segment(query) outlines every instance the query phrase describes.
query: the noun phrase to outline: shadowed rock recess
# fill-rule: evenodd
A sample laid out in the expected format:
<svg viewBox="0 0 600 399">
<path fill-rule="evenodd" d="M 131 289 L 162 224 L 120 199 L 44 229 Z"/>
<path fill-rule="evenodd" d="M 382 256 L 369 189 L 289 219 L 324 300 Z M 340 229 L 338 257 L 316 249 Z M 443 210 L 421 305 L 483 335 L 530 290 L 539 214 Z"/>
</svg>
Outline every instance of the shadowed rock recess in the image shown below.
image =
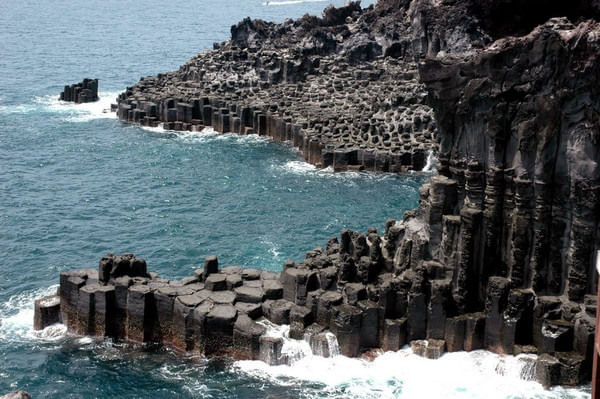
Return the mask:
<svg viewBox="0 0 600 399">
<path fill-rule="evenodd" d="M 308 339 L 315 350 L 327 356 L 331 332 L 337 337 L 340 353 L 352 357 L 374 348 L 395 350 L 410 342 L 415 352 L 434 358 L 446 351 L 485 349 L 506 354 L 537 353 L 535 379 L 546 385 L 577 384 L 590 378 L 595 326 L 597 280 L 594 267 L 600 247 L 600 134 L 599 123 L 600 25 L 594 20 L 599 11 L 583 0 L 566 10 L 561 2 L 551 2 L 538 14 L 539 1 L 382 1 L 363 11 L 356 3 L 340 9 L 326 8 L 322 19 L 309 16 L 279 24 L 245 20 L 232 28 L 232 39 L 194 58 L 177 71 L 142 80 L 119 97 L 119 118 L 147 125 L 165 124 L 170 129 L 198 129 L 210 125 L 221 132 L 266 134 L 299 145 L 309 162 L 341 170 L 351 168 L 386 171 L 421 168 L 425 150 L 435 145 L 439 157 L 438 174 L 421 188 L 419 207 L 398 220 L 388 220 L 383 235 L 372 228 L 364 234 L 347 230 L 299 262 L 287 261 L 279 274 L 232 266 L 220 269 L 216 257 L 208 257 L 203 268 L 183 280 L 171 281 L 146 273 L 146 262 L 129 254 L 103 257 L 98 270 L 80 270 L 61 273 L 60 295 L 36 302 L 36 328 L 61 320 L 74 332 L 145 342 L 161 342 L 182 350 L 264 360 L 271 364 L 286 363 L 281 340 L 266 334 L 261 318 L 290 326 L 290 338 Z"/>
</svg>

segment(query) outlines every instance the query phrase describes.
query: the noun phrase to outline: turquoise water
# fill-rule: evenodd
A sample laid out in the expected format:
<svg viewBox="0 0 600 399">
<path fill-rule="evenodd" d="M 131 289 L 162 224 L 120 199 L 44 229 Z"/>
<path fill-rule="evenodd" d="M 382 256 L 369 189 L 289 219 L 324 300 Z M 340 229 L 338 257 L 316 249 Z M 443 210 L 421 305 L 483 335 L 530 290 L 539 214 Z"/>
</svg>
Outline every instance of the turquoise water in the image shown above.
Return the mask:
<svg viewBox="0 0 600 399">
<path fill-rule="evenodd" d="M 247 16 L 276 21 L 322 11 L 328 1 L 219 1 L 191 0 L 172 3 L 158 2 L 58 0 L 50 2 L 27 0 L 0 4 L 0 393 L 23 388 L 39 398 L 163 397 L 167 398 L 334 397 L 488 397 L 480 378 L 502 386 L 510 376 L 499 377 L 481 368 L 482 358 L 494 365 L 500 360 L 485 353 L 449 356 L 445 362 L 426 363 L 404 352 L 389 354 L 373 364 L 357 360 L 310 358 L 292 367 L 269 368 L 253 362 L 208 361 L 179 355 L 163 348 L 148 348 L 66 335 L 60 326 L 37 333 L 32 331 L 32 300 L 55 291 L 60 271 L 96 266 L 99 259 L 107 252 L 132 252 L 148 261 L 150 269 L 169 279 L 189 276 L 209 254 L 217 254 L 222 265 L 240 265 L 278 271 L 285 259 L 302 259 L 305 251 L 324 244 L 345 227 L 363 231 L 372 225 L 382 230 L 387 217 L 400 218 L 405 210 L 417 206 L 417 189 L 429 176 L 422 174 L 401 176 L 339 173 L 309 167 L 289 144 L 279 144 L 254 136 L 218 135 L 210 131 L 180 134 L 125 125 L 104 111 L 122 89 L 144 76 L 175 69 L 198 52 L 228 38 L 230 26 Z M 80 81 L 84 77 L 100 78 L 101 102 L 88 105 L 66 105 L 55 100 L 64 85 Z M 543 391 L 537 384 L 524 383 L 523 388 L 501 391 L 500 397 L 586 397 L 586 389 Z M 442 379 L 436 390 L 420 381 L 414 370 L 438 368 L 442 374 L 460 362 L 471 365 L 463 378 Z"/>
</svg>

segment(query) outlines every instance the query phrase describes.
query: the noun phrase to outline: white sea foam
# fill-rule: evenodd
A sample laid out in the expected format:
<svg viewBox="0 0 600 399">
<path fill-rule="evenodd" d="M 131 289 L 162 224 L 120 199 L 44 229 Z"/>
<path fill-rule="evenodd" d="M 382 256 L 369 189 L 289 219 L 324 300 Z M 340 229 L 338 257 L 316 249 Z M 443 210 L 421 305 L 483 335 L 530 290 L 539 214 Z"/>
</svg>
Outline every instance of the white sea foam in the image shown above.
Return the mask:
<svg viewBox="0 0 600 399">
<path fill-rule="evenodd" d="M 163 133 L 172 132 L 165 129 L 162 123 L 161 123 L 157 125 L 159 126 L 154 127 L 144 126 L 139 126 L 144 130 L 150 132 L 159 134 Z"/>
<path fill-rule="evenodd" d="M 289 161 L 279 167 L 285 171 L 291 173 L 298 174 L 302 174 L 313 173 L 318 169 L 314 166 L 304 161 L 299 161 L 295 160 L 293 161 Z M 273 167 L 278 167 L 277 165 L 273 165 Z"/>
<path fill-rule="evenodd" d="M 281 353 L 289 359 L 291 365 L 308 357 L 309 359 L 313 355 L 309 344 L 307 340 L 294 340 L 289 338 L 290 325 L 276 325 L 265 319 L 258 322 L 268 328 L 265 334 L 267 337 L 282 338 L 283 342 Z M 263 364 L 265 363 L 259 362 L 259 363 Z"/>
<path fill-rule="evenodd" d="M 58 339 L 66 333 L 66 328 L 61 325 L 51 326 L 41 331 L 33 331 L 34 307 L 34 303 L 36 299 L 56 293 L 57 285 L 55 285 L 44 289 L 25 292 L 12 297 L 6 302 L 0 304 L 0 339 L 7 341 L 17 341 L 19 342 L 33 340 L 53 341 Z"/>
<path fill-rule="evenodd" d="M 82 337 L 77 339 L 74 341 L 76 345 L 81 346 L 89 345 L 94 343 L 94 339 L 91 337 L 85 336 L 87 337 Z"/>
<path fill-rule="evenodd" d="M 47 327 L 40 331 L 31 331 L 31 336 L 35 337 L 39 340 L 45 342 L 56 342 L 60 341 L 66 337 L 67 333 L 67 327 L 63 324 L 55 324 Z"/>
<path fill-rule="evenodd" d="M 557 399 L 590 397 L 586 390 L 558 387 L 548 391 L 532 380 L 534 373 L 532 366 L 534 355 L 506 356 L 498 355 L 483 351 L 449 353 L 436 360 L 426 359 L 416 355 L 407 347 L 399 351 L 382 353 L 371 361 L 341 356 L 325 358 L 312 354 L 307 342 L 288 339 L 289 326 L 276 327 L 266 321 L 269 335 L 285 339 L 282 353 L 294 354 L 293 361 L 288 365 L 271 366 L 259 361 L 237 361 L 234 366 L 242 372 L 260 379 L 267 379 L 275 384 L 284 385 L 303 382 L 316 383 L 324 387 L 318 391 L 319 397 L 402 398 L 537 398 Z"/>
<path fill-rule="evenodd" d="M 36 97 L 33 102 L 40 106 L 49 110 L 63 114 L 66 120 L 70 122 L 87 122 L 96 119 L 114 119 L 117 117 L 115 112 L 111 112 L 111 104 L 116 102 L 116 98 L 119 92 L 99 92 L 99 100 L 95 102 L 79 104 L 57 100 L 57 96 L 50 96 Z"/>
<path fill-rule="evenodd" d="M 272 164 L 270 168 L 290 174 L 302 176 L 309 178 L 322 178 L 333 179 L 344 182 L 348 187 L 356 186 L 356 181 L 373 180 L 383 181 L 397 178 L 397 175 L 390 173 L 374 173 L 351 171 L 334 172 L 334 170 L 332 166 L 320 169 L 309 163 L 304 161 L 295 160 L 293 161 L 289 161 L 284 164 Z"/>
<path fill-rule="evenodd" d="M 427 154 L 426 165 L 423 167 L 422 172 L 431 173 L 435 172 L 438 161 L 437 157 L 434 150 L 433 149 L 429 149 Z"/>
<path fill-rule="evenodd" d="M 265 246 L 270 254 L 275 258 L 276 258 L 280 257 L 282 253 L 280 244 L 276 243 L 271 240 L 263 238 L 264 239 L 261 239 L 260 243 Z"/>
<path fill-rule="evenodd" d="M 261 144 L 266 143 L 272 141 L 271 137 L 266 136 L 262 136 L 257 134 L 240 135 L 233 133 L 227 133 L 219 136 L 227 137 L 230 141 L 232 139 L 240 143 L 247 144 Z"/>
<path fill-rule="evenodd" d="M 282 165 L 276 164 L 271 165 L 271 168 L 281 170 L 287 173 L 311 177 L 314 176 L 328 176 L 336 178 L 352 177 L 355 175 L 359 175 L 355 172 L 347 172 L 335 173 L 332 166 L 320 169 L 305 161 L 295 160 L 293 161 L 289 161 Z"/>
<path fill-rule="evenodd" d="M 52 101 L 50 107 L 53 109 L 64 109 L 71 115 L 66 119 L 72 122 L 86 122 L 95 119 L 113 119 L 117 118 L 116 113 L 111 111 L 111 104 L 116 103 L 116 99 L 119 93 L 117 92 L 99 92 L 99 100 L 95 102 L 81 104 L 77 104 L 61 101 Z"/>
<path fill-rule="evenodd" d="M 143 130 L 158 134 L 163 134 L 167 137 L 172 138 L 176 138 L 187 141 L 204 142 L 213 139 L 220 134 L 210 127 L 206 127 L 200 131 L 178 131 L 165 129 L 164 124 L 160 123 L 157 127 L 140 126 Z"/>
<path fill-rule="evenodd" d="M 119 92 L 99 92 L 99 100 L 95 102 L 80 104 L 70 102 L 60 101 L 57 95 L 36 96 L 28 103 L 12 105 L 4 105 L 0 106 L 0 114 L 10 115 L 11 114 L 28 114 L 32 112 L 52 112 L 60 115 L 66 120 L 70 122 L 86 122 L 96 119 L 114 119 L 117 117 L 115 112 L 111 112 L 111 103 L 115 103 Z"/>
<path fill-rule="evenodd" d="M 258 361 L 237 362 L 237 366 L 244 372 L 259 378 L 266 378 L 277 384 L 287 384 L 292 379 L 322 384 L 324 397 L 397 398 L 548 398 L 584 398 L 590 396 L 580 389 L 558 388 L 547 390 L 535 382 L 522 380 L 510 372 L 503 375 L 495 372 L 499 362 L 514 363 L 515 368 L 519 370 L 518 359 L 508 359 L 483 351 L 447 354 L 436 360 L 425 359 L 413 354 L 410 349 L 404 349 L 397 352 L 387 352 L 377 357 L 371 362 L 361 359 L 352 359 L 341 356 L 326 358 L 315 356 L 306 357 L 289 366 L 270 366 Z"/>
<path fill-rule="evenodd" d="M 245 135 L 241 135 L 234 133 L 220 133 L 216 131 L 211 127 L 206 127 L 200 131 L 182 131 L 168 130 L 164 128 L 164 124 L 160 123 L 157 127 L 151 127 L 141 126 L 142 129 L 153 133 L 164 134 L 168 137 L 172 138 L 175 137 L 182 140 L 191 142 L 200 143 L 219 141 L 227 141 L 236 142 L 242 144 L 249 144 L 264 143 L 271 140 L 269 137 L 256 135 L 257 134 Z"/>
</svg>

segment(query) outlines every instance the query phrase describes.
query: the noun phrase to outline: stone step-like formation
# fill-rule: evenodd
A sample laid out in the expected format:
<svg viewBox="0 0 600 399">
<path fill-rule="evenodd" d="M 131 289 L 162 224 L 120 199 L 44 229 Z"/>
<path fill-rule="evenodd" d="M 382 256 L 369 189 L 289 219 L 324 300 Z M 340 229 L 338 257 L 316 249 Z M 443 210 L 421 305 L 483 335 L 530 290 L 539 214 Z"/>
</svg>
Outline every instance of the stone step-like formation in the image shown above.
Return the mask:
<svg viewBox="0 0 600 399">
<path fill-rule="evenodd" d="M 398 260 L 399 251 L 388 251 L 399 226 L 391 220 L 383 240 L 373 228 L 365 235 L 345 230 L 340 239 L 332 238 L 325 249 L 318 248 L 308 252 L 306 259 L 298 263 L 286 261 L 280 274 L 233 266 L 220 269 L 216 257 L 207 257 L 203 268 L 180 280 L 169 280 L 146 273 L 144 261 L 128 253 L 118 257 L 110 255 L 100 260 L 99 269 L 84 269 L 61 273 L 59 295 L 36 301 L 36 328 L 43 328 L 57 320 L 37 316 L 59 303 L 60 320 L 75 334 L 103 336 L 140 343 L 149 342 L 165 344 L 182 351 L 212 355 L 226 354 L 241 359 L 258 359 L 273 365 L 290 362 L 281 353 L 283 340 L 268 335 L 264 320 L 280 325 L 290 324 L 290 338 L 307 339 L 315 352 L 328 357 L 334 353 L 355 357 L 373 349 L 396 350 L 410 343 L 415 353 L 436 359 L 446 351 L 486 349 L 505 354 L 536 353 L 541 355 L 537 363 L 538 380 L 546 385 L 579 383 L 589 378 L 593 332 L 594 297 L 590 295 L 584 304 L 579 305 L 557 297 L 536 296 L 533 290 L 512 288 L 508 278 L 493 277 L 488 285 L 484 310 L 477 313 L 459 313 L 452 296 L 452 272 L 435 261 L 424 262 L 413 268 L 406 268 Z M 337 338 L 339 349 L 329 345 L 333 335 Z"/>
<path fill-rule="evenodd" d="M 85 78 L 82 82 L 66 86 L 64 88 L 63 92 L 60 93 L 59 99 L 63 101 L 73 102 L 78 103 L 83 103 L 94 102 L 99 100 L 98 93 L 98 79 L 91 79 Z"/>
</svg>

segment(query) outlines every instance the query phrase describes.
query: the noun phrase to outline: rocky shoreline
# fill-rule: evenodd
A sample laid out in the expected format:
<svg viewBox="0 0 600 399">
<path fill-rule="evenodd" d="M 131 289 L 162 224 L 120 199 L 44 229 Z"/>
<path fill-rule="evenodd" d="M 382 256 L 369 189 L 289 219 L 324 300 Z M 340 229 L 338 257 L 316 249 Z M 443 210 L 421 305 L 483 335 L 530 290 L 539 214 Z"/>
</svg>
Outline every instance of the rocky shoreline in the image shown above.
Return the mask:
<svg viewBox="0 0 600 399">
<path fill-rule="evenodd" d="M 376 13 L 372 10 L 362 10 L 358 2 L 343 8 L 327 8 L 322 19 L 307 15 L 297 21 L 288 20 L 280 25 L 247 19 L 232 27 L 232 39 L 198 55 L 176 71 L 142 79 L 119 96 L 117 111 L 119 119 L 147 126 L 163 125 L 166 129 L 199 131 L 208 125 L 218 132 L 267 135 L 278 141 L 291 141 L 309 163 L 323 167 L 331 166 L 338 171 L 350 169 L 389 172 L 420 170 L 425 166 L 427 150 L 436 147 L 436 130 L 432 110 L 426 103 L 427 93 L 424 86 L 418 82 L 417 63 L 398 58 L 406 44 L 392 44 L 384 50 L 369 37 L 358 39 Z M 394 53 L 395 57 L 382 57 L 381 52 Z"/>
<path fill-rule="evenodd" d="M 590 379 L 596 319 L 597 265 L 600 247 L 600 84 L 600 9 L 585 0 L 572 9 L 553 1 L 542 10 L 537 2 L 382 0 L 364 11 L 356 2 L 339 9 L 327 8 L 321 18 L 308 16 L 279 24 L 245 20 L 232 28 L 232 39 L 192 59 L 177 71 L 145 78 L 122 94 L 115 109 L 123 121 L 178 130 L 199 130 L 209 125 L 219 132 L 254 133 L 294 142 L 309 162 L 324 167 L 393 172 L 422 168 L 426 149 L 436 147 L 439 159 L 438 174 L 420 189 L 419 207 L 398 220 L 389 220 L 382 235 L 373 229 L 364 234 L 350 231 L 307 253 L 305 261 L 286 263 L 280 275 L 235 267 L 219 268 L 217 258 L 207 258 L 204 269 L 175 282 L 147 273 L 145 262 L 130 255 L 104 257 L 98 269 L 61 273 L 60 295 L 36 303 L 36 328 L 61 319 L 72 332 L 171 345 L 177 349 L 280 362 L 280 341 L 264 335 L 261 316 L 277 324 L 290 324 L 291 338 L 309 337 L 321 349 L 327 331 L 336 335 L 343 355 L 355 356 L 374 348 L 393 350 L 412 342 L 416 352 L 432 356 L 447 351 L 483 349 L 505 354 L 536 353 L 536 379 L 544 385 L 577 384 Z"/>
</svg>

